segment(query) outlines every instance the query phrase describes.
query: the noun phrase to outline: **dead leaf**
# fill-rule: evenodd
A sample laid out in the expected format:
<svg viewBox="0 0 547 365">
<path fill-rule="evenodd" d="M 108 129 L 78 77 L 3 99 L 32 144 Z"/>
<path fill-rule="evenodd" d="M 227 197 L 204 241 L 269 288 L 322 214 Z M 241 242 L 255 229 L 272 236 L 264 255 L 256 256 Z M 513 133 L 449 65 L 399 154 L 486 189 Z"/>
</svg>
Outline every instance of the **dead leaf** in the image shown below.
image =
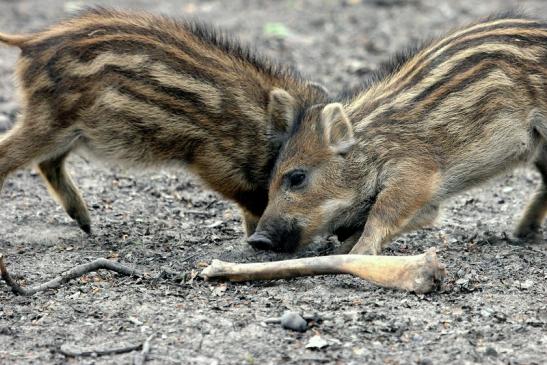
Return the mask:
<svg viewBox="0 0 547 365">
<path fill-rule="evenodd" d="M 225 283 L 223 283 L 213 288 L 210 289 L 212 289 L 212 293 L 213 295 L 218 297 L 223 296 L 227 289 L 227 284 Z"/>
<path fill-rule="evenodd" d="M 316 336 L 311 337 L 309 341 L 306 345 L 305 348 L 310 349 L 321 349 L 328 346 L 328 342 L 319 335 L 314 335 Z"/>
</svg>

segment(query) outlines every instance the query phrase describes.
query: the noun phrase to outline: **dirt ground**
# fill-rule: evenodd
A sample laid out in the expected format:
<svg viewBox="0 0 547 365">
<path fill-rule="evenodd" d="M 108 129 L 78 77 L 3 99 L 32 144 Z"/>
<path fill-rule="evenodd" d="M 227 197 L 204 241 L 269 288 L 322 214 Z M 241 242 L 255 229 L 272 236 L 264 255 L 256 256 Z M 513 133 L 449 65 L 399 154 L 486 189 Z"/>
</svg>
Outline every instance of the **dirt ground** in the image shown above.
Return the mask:
<svg viewBox="0 0 547 365">
<path fill-rule="evenodd" d="M 154 279 L 138 280 L 106 272 L 91 274 L 53 290 L 30 297 L 15 296 L 0 282 L 0 364 L 60 363 L 107 364 L 131 363 L 135 353 L 96 357 L 67 358 L 58 352 L 60 346 L 96 350 L 140 343 L 153 333 L 149 364 L 316 364 L 472 364 L 547 364 L 547 245 L 518 245 L 511 240 L 511 230 L 538 183 L 538 174 L 525 168 L 451 200 L 444 209 L 444 215 L 436 227 L 409 233 L 392 244 L 385 254 L 410 255 L 434 246 L 450 272 L 439 294 L 417 295 L 378 288 L 352 277 L 318 277 L 265 283 L 223 284 L 204 282 L 194 277 L 201 264 L 215 258 L 239 261 L 262 261 L 289 257 L 252 251 L 244 242 L 239 213 L 234 205 L 203 189 L 199 182 L 181 170 L 138 171 L 106 166 L 74 156 L 70 160 L 70 168 L 92 212 L 94 235 L 88 238 L 50 198 L 39 176 L 31 170 L 22 170 L 10 176 L 0 197 L 0 248 L 12 273 L 26 285 L 43 281 L 71 267 L 98 257 L 114 258 L 127 265 L 144 270 Z M 546 1 L 382 0 L 184 1 L 178 0 L 146 1 L 121 0 L 95 3 L 205 19 L 228 29 L 266 54 L 297 67 L 301 72 L 336 92 L 360 82 L 394 51 L 415 40 L 438 33 L 484 15 L 518 5 L 539 16 L 547 14 Z M 0 0 L 0 30 L 7 32 L 32 31 L 52 23 L 83 3 L 54 0 Z M 2 47 L 0 51 L 0 128 L 14 121 L 18 109 L 12 74 L 18 51 Z M 286 310 L 317 315 L 318 319 L 306 333 L 291 332 L 278 325 L 262 323 L 266 318 L 281 315 Z M 315 334 L 327 341 L 327 346 L 319 350 L 305 348 Z M 326 251 L 323 245 L 296 254 L 301 257 Z"/>
</svg>

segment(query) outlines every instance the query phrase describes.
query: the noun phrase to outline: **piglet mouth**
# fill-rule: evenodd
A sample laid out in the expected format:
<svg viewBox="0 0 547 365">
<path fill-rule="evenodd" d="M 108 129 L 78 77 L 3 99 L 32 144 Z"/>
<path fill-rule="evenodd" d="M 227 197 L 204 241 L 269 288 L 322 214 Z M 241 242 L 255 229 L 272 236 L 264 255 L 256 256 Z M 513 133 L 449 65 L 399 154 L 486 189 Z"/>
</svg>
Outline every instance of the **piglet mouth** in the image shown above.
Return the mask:
<svg viewBox="0 0 547 365">
<path fill-rule="evenodd" d="M 299 246 L 301 238 L 301 227 L 294 221 L 290 221 L 288 222 L 279 220 L 270 222 L 268 225 L 271 229 L 264 229 L 255 231 L 246 241 L 254 248 L 258 250 L 268 250 L 278 252 L 294 252 Z"/>
<path fill-rule="evenodd" d="M 247 241 L 254 249 L 261 250 L 273 250 L 273 244 L 271 239 L 264 233 L 266 232 L 258 232 L 258 231 L 254 233 L 249 237 L 248 237 Z"/>
</svg>

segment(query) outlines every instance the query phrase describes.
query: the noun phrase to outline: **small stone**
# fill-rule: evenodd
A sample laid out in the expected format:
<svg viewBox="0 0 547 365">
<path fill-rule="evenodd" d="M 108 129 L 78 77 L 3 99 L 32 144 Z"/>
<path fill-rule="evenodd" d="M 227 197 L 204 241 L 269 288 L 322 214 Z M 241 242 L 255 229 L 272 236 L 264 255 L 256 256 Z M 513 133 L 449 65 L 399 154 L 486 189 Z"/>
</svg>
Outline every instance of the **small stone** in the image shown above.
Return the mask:
<svg viewBox="0 0 547 365">
<path fill-rule="evenodd" d="M 15 334 L 15 332 L 11 327 L 7 326 L 2 326 L 4 327 L 0 327 L 0 335 L 2 335 L 11 336 Z"/>
<path fill-rule="evenodd" d="M 422 359 L 418 361 L 418 365 L 433 365 L 433 361 L 431 359 L 427 358 L 422 358 Z"/>
<path fill-rule="evenodd" d="M 308 343 L 309 344 L 306 344 L 305 348 L 310 349 L 321 349 L 327 346 L 328 346 L 328 342 L 319 335 L 314 335 L 316 336 L 311 337 Z"/>
<path fill-rule="evenodd" d="M 490 317 L 494 314 L 494 310 L 493 310 L 490 308 L 483 308 L 480 312 L 482 316 L 486 318 Z"/>
<path fill-rule="evenodd" d="M 297 313 L 289 311 L 285 311 L 281 317 L 280 321 L 283 328 L 288 329 L 299 332 L 305 332 L 308 328 L 307 321 Z"/>
<path fill-rule="evenodd" d="M 423 341 L 423 336 L 416 334 L 412 336 L 412 341 L 417 342 L 419 342 Z"/>
<path fill-rule="evenodd" d="M 488 346 L 485 351 L 485 355 L 491 357 L 497 357 L 498 353 L 497 352 L 493 347 L 489 346 Z"/>
<path fill-rule="evenodd" d="M 501 312 L 495 312 L 494 314 L 494 318 L 499 322 L 505 322 L 507 319 L 507 315 Z"/>
</svg>

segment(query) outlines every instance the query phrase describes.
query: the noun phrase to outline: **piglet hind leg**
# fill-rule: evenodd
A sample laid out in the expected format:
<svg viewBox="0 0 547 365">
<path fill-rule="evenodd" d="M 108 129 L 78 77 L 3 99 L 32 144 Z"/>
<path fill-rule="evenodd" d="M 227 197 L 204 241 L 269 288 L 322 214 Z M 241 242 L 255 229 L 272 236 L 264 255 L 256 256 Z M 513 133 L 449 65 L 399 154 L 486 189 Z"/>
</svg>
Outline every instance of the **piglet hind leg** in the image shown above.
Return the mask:
<svg viewBox="0 0 547 365">
<path fill-rule="evenodd" d="M 547 213 L 547 143 L 544 143 L 536 159 L 535 164 L 541 176 L 542 180 L 541 184 L 526 209 L 525 212 L 518 225 L 515 232 L 515 237 L 523 241 L 529 241 L 538 242 L 542 241 L 540 233 L 541 227 Z"/>
<path fill-rule="evenodd" d="M 0 138 L 0 186 L 10 173 L 20 168 L 37 161 L 43 161 L 49 157 L 56 161 L 52 156 L 64 156 L 74 138 L 74 132 L 67 129 L 54 128 L 46 107 L 42 105 L 36 112 L 24 111 L 12 129 Z M 40 167 L 42 172 L 53 186 L 63 187 L 65 201 L 70 193 L 70 200 L 81 206 L 87 212 L 77 191 L 65 173 L 61 164 L 64 158 L 60 157 L 60 161 L 52 164 L 46 162 Z"/>
<path fill-rule="evenodd" d="M 90 215 L 78 189 L 75 185 L 66 170 L 65 161 L 69 151 L 58 156 L 43 161 L 38 165 L 40 172 L 47 184 L 50 194 L 62 205 L 69 216 L 76 221 L 81 229 L 88 234 L 91 234 Z"/>
<path fill-rule="evenodd" d="M 56 147 L 52 141 L 51 131 L 48 125 L 42 125 L 39 121 L 26 115 L 21 116 L 11 130 L 4 135 L 0 137 L 0 183 L 2 185 L 8 175 L 17 169 L 29 164 L 38 159 L 45 154 L 54 152 Z"/>
</svg>

